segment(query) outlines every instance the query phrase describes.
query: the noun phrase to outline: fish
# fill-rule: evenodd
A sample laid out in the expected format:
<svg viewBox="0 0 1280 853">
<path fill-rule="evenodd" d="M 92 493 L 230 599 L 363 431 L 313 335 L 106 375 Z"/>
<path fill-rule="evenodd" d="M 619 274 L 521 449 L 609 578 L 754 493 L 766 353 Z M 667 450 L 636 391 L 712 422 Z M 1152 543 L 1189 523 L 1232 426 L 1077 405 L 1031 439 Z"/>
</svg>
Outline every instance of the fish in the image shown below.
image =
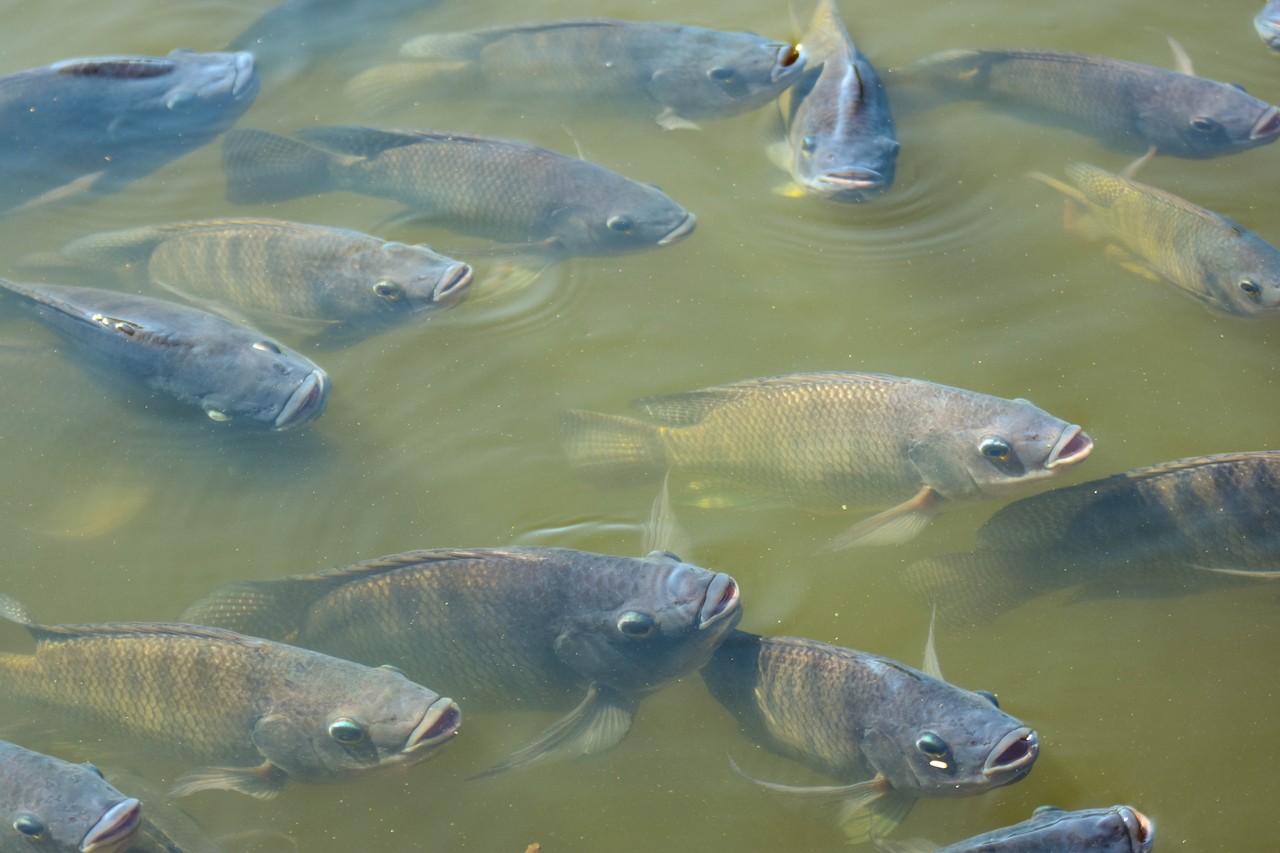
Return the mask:
<svg viewBox="0 0 1280 853">
<path fill-rule="evenodd" d="M 936 512 L 957 501 L 1004 494 L 1053 475 L 1087 458 L 1093 442 L 1077 425 L 1066 423 L 1022 399 L 1009 400 L 916 379 L 857 372 L 818 372 L 752 379 L 696 391 L 638 399 L 631 404 L 657 423 L 573 409 L 562 414 L 562 441 L 572 469 L 583 478 L 605 486 L 668 479 L 673 487 L 681 483 L 703 507 L 750 504 L 767 506 L 790 505 L 817 511 L 883 509 L 838 538 L 831 547 L 904 542 L 918 534 Z"/>
<path fill-rule="evenodd" d="M 461 718 L 457 703 L 389 668 L 371 667 L 282 644 L 216 628 L 174 623 L 112 623 L 81 625 L 40 625 L 14 599 L 0 596 L 0 617 L 24 626 L 35 639 L 35 654 L 0 653 L 0 669 L 9 696 L 33 704 L 74 725 L 74 731 L 113 735 L 154 752 L 207 765 L 180 778 L 169 796 L 179 797 L 210 789 L 229 789 L 267 800 L 276 796 L 287 782 L 334 783 L 362 778 L 376 771 L 413 764 L 431 757 L 456 733 Z"/>
<path fill-rule="evenodd" d="M 891 830 L 920 798 L 976 795 L 1020 780 L 1029 773 L 1040 751 L 1036 732 L 1002 710 L 992 693 L 969 691 L 888 658 L 804 638 L 760 636 L 735 629 L 700 672 L 713 697 L 734 716 L 747 740 L 837 781 L 835 785 L 800 787 L 761 782 L 764 787 L 833 807 L 850 838 L 862 839 Z"/>
<path fill-rule="evenodd" d="M 898 842 L 874 837 L 873 844 L 881 853 L 1044 853 L 1051 851 L 1058 853 L 1148 853 L 1153 849 L 1155 831 L 1154 822 L 1130 806 L 1117 805 L 1112 807 L 1067 811 L 1049 805 L 1037 808 L 1028 820 L 943 847 L 919 840 Z"/>
<path fill-rule="evenodd" d="M 1206 158 L 1227 155 L 1274 142 L 1280 135 L 1280 110 L 1235 86 L 1195 76 L 1184 62 L 1186 73 L 1090 54 L 1045 50 L 951 50 L 921 58 L 904 69 L 904 82 L 921 83 L 953 99 L 977 99 L 1032 121 L 1066 128 L 1095 138 L 1116 149 L 1141 153 L 1153 145 L 1160 154 L 1189 158 Z"/>
<path fill-rule="evenodd" d="M 939 618 L 946 624 L 979 623 L 1053 590 L 1076 587 L 1081 595 L 1166 596 L 1280 578 L 1280 517 L 1273 511 L 1280 499 L 1280 451 L 1258 451 L 1185 458 L 1121 473 L 1018 500 L 1001 509 L 979 529 L 975 550 L 917 561 L 904 569 L 904 582 L 937 605 Z"/>
<path fill-rule="evenodd" d="M 1082 162 L 1067 164 L 1068 184 L 1050 176 L 1032 172 L 1029 176 L 1067 195 L 1066 228 L 1090 239 L 1108 240 L 1107 252 L 1127 269 L 1154 280 L 1167 280 L 1211 309 L 1226 314 L 1249 317 L 1272 316 L 1280 307 L 1280 250 L 1232 220 L 1169 193 Z"/>
<path fill-rule="evenodd" d="M 887 94 L 875 69 L 851 40 L 833 0 L 821 0 L 802 42 L 811 60 L 798 82 L 778 98 L 779 125 L 784 139 L 769 146 L 770 158 L 790 173 L 795 184 L 785 192 L 792 195 L 809 194 L 835 202 L 866 202 L 884 193 L 894 181 L 899 146 Z"/>
<path fill-rule="evenodd" d="M 0 125 L 5 128 L 6 147 L 0 159 L 0 211 L 66 199 L 88 199 L 113 192 L 214 139 L 233 125 L 251 104 L 260 88 L 252 55 L 247 52 L 201 54 L 179 48 L 165 57 L 118 56 L 72 59 L 0 77 Z"/>
<path fill-rule="evenodd" d="M 352 230 L 271 219 L 231 218 L 148 226 L 81 237 L 60 248 L 58 256 L 82 268 L 102 273 L 110 270 L 127 279 L 141 279 L 217 312 L 222 305 L 284 328 L 298 328 L 354 340 L 459 302 L 467 294 L 473 275 L 471 266 L 439 254 L 424 246 L 389 242 Z"/>
<path fill-rule="evenodd" d="M 84 365 L 110 376 L 133 380 L 185 404 L 200 408 L 210 420 L 268 428 L 278 431 L 296 428 L 319 417 L 326 408 L 331 384 L 326 372 L 310 360 L 252 328 L 202 310 L 173 302 L 96 288 L 20 283 L 0 279 L 0 295 L 16 302 L 83 355 Z"/>
<path fill-rule="evenodd" d="M 1273 50 L 1280 50 L 1280 0 L 1269 0 L 1254 18 L 1254 26 L 1260 38 Z"/>
<path fill-rule="evenodd" d="M 315 574 L 229 584 L 189 606 L 180 618 L 261 635 L 357 661 L 393 664 L 413 678 L 442 686 L 471 710 L 543 709 L 569 712 L 535 740 L 489 771 L 500 772 L 557 756 L 597 754 L 625 737 L 641 697 L 700 667 L 741 616 L 738 587 L 730 576 L 693 566 L 664 551 L 641 558 L 610 556 L 569 549 L 528 547 L 507 549 L 421 550 L 392 555 Z"/>
<path fill-rule="evenodd" d="M 75 764 L 0 740 L 0 853 L 29 853 L 35 849 L 54 853 L 122 853 L 132 848 L 143 820 L 142 805 L 138 799 L 127 796 L 105 781 L 100 771 L 91 765 Z"/>
<path fill-rule="evenodd" d="M 626 21 L 610 19 L 569 19 L 540 21 L 462 32 L 431 33 L 404 42 L 399 51 L 402 61 L 370 69 L 351 79 L 346 91 L 354 100 L 384 107 L 442 98 L 491 99 L 524 105 L 532 100 L 549 99 L 578 106 L 651 115 L 665 129 L 697 127 L 697 119 L 730 117 L 765 105 L 797 80 L 806 63 L 802 48 L 744 32 L 727 32 L 671 23 Z"/>
<path fill-rule="evenodd" d="M 222 152 L 228 178 L 227 199 L 236 204 L 275 202 L 304 195 L 339 190 L 392 199 L 407 205 L 410 216 L 458 232 L 545 250 L 576 255 L 603 255 L 668 245 L 691 234 L 697 218 L 655 187 L 641 184 L 595 164 L 521 142 L 492 137 L 422 131 L 388 131 L 356 126 L 317 126 L 295 132 L 301 141 L 257 130 L 237 130 L 227 135 Z"/>
</svg>

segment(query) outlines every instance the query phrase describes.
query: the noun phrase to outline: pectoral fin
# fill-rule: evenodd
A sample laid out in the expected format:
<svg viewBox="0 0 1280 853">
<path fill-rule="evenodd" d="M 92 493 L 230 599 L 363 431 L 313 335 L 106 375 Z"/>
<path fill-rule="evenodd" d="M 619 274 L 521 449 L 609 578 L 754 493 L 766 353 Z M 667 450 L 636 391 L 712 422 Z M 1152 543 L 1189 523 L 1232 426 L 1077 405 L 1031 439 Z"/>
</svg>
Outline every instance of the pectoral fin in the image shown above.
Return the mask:
<svg viewBox="0 0 1280 853">
<path fill-rule="evenodd" d="M 49 190 L 13 208 L 14 211 L 28 210 L 42 205 L 71 199 L 92 192 L 99 180 L 105 176 L 105 170 L 95 172 L 83 175 L 65 184 Z"/>
<path fill-rule="evenodd" d="M 666 107 L 656 118 L 657 123 L 665 130 L 686 129 L 697 130 L 701 129 L 699 125 L 678 115 L 672 108 Z"/>
<path fill-rule="evenodd" d="M 673 552 L 677 554 L 686 554 L 691 550 L 686 547 L 687 535 L 676 518 L 670 499 L 669 482 L 670 475 L 669 470 L 663 479 L 661 487 L 653 503 L 650 516 L 643 530 L 641 553 L 650 553 L 654 551 Z"/>
<path fill-rule="evenodd" d="M 634 716 L 634 703 L 610 688 L 592 685 L 583 701 L 569 713 L 554 723 L 532 742 L 473 778 L 479 778 L 534 764 L 552 758 L 580 757 L 606 751 L 620 742 L 629 730 Z"/>
<path fill-rule="evenodd" d="M 1174 56 L 1175 62 L 1175 70 L 1181 73 L 1191 76 L 1195 76 L 1195 73 L 1192 60 L 1185 49 L 1177 39 L 1170 35 L 1167 39 Z"/>
<path fill-rule="evenodd" d="M 212 767 L 202 768 L 180 777 L 167 796 L 171 798 L 183 797 L 202 790 L 231 789 L 263 800 L 274 798 L 281 791 L 288 780 L 288 775 L 269 760 L 255 768 L 232 768 Z"/>
<path fill-rule="evenodd" d="M 855 546 L 900 544 L 908 541 L 920 533 L 936 512 L 940 499 L 933 487 L 925 486 L 914 497 L 903 503 L 865 519 L 834 539 L 820 550 L 827 551 L 841 550 Z"/>
<path fill-rule="evenodd" d="M 796 199 L 805 197 L 806 193 L 802 187 L 797 183 L 793 181 L 788 181 L 773 187 L 773 192 L 778 195 L 789 198 L 794 198 Z"/>
<path fill-rule="evenodd" d="M 1161 281 L 1164 279 L 1148 266 L 1124 249 L 1113 244 L 1108 244 L 1104 249 L 1104 253 L 1121 267 L 1153 281 Z"/>
</svg>

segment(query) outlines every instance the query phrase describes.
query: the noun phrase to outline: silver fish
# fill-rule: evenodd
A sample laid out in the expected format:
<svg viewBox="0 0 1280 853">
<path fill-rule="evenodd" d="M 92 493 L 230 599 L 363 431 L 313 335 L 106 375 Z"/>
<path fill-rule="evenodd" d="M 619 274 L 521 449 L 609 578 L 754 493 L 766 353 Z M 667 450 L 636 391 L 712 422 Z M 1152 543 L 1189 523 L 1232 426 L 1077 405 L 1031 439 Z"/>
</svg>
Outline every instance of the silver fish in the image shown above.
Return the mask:
<svg viewBox="0 0 1280 853">
<path fill-rule="evenodd" d="M 1131 807 L 1118 805 L 1113 807 L 1070 811 L 1048 806 L 1037 808 L 1031 818 L 1016 825 L 1002 828 L 942 847 L 918 840 L 904 842 L 873 838 L 873 845 L 883 853 L 1150 853 L 1154 843 L 1154 824 L 1149 818 Z"/>
</svg>

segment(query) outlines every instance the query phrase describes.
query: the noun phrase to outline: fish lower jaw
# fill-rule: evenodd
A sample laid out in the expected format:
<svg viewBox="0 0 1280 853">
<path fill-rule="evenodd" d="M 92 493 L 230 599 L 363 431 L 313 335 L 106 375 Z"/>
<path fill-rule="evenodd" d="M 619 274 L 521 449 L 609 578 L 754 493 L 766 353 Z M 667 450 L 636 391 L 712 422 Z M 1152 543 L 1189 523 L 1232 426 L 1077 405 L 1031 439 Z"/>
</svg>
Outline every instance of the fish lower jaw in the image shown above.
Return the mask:
<svg viewBox="0 0 1280 853">
<path fill-rule="evenodd" d="M 1045 463 L 1044 468 L 1051 470 L 1060 467 L 1067 467 L 1082 461 L 1090 455 L 1093 449 L 1093 440 L 1077 425 L 1070 425 L 1062 434 L 1051 450 Z"/>
<path fill-rule="evenodd" d="M 429 748 L 439 746 L 457 734 L 461 718 L 461 712 L 456 703 L 448 697 L 443 697 L 431 705 L 408 738 L 402 753 L 409 754 L 425 747 Z"/>
</svg>

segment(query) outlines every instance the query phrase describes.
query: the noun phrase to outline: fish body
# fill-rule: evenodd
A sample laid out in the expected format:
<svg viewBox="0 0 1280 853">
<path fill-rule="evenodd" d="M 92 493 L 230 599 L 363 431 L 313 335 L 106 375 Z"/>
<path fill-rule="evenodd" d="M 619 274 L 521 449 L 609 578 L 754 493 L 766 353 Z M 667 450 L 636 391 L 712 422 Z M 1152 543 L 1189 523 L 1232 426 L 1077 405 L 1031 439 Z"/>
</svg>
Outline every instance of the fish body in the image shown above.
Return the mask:
<svg viewBox="0 0 1280 853">
<path fill-rule="evenodd" d="M 842 543 L 901 541 L 915 535 L 942 504 L 1009 492 L 1086 458 L 1093 445 L 1080 428 L 1052 416 L 1024 400 L 1009 400 L 920 380 L 867 373 L 829 372 L 752 379 L 697 391 L 640 399 L 632 404 L 657 423 L 589 412 L 566 411 L 562 423 L 566 452 L 575 471 L 601 483 L 659 481 L 669 469 L 671 485 L 684 484 L 706 506 L 748 502 L 794 505 L 819 511 L 892 507 L 857 526 Z"/>
<path fill-rule="evenodd" d="M 90 765 L 74 764 L 0 740 L 0 853 L 30 853 L 36 849 L 54 853 L 121 853 L 132 848 L 142 822 L 142 805 L 136 798 L 128 797 L 105 781 L 100 773 Z"/>
<path fill-rule="evenodd" d="M 252 129 L 229 133 L 224 148 L 229 200 L 236 203 L 262 203 L 337 189 L 396 200 L 406 205 L 412 216 L 461 233 L 572 254 L 594 255 L 633 251 L 674 242 L 691 233 L 697 220 L 658 189 L 633 181 L 600 166 L 521 142 L 496 138 L 420 131 L 387 131 L 355 126 L 310 127 L 296 132 L 303 142 Z"/>
<path fill-rule="evenodd" d="M 1108 249 L 1123 265 L 1148 277 L 1168 280 L 1212 309 L 1241 316 L 1266 316 L 1280 309 L 1280 250 L 1234 221 L 1171 194 L 1085 163 L 1075 162 L 1065 167 L 1070 185 L 1044 175 L 1031 175 L 1068 196 L 1067 228 L 1087 236 L 1112 241 Z"/>
<path fill-rule="evenodd" d="M 793 793 L 847 799 L 846 822 L 870 806 L 892 827 L 918 798 L 975 795 L 1019 780 L 1031 770 L 1039 749 L 1036 733 L 999 709 L 991 695 L 968 691 L 886 658 L 807 639 L 759 636 L 735 630 L 701 672 L 713 696 L 734 715 L 748 740 L 838 781 L 841 785 L 807 789 L 769 785 Z"/>
<path fill-rule="evenodd" d="M 405 42 L 400 51 L 403 62 L 370 69 L 352 80 L 347 92 L 363 102 L 389 103 L 446 97 L 490 97 L 527 104 L 530 99 L 551 98 L 580 105 L 653 113 L 664 127 L 688 126 L 695 119 L 732 116 L 762 106 L 795 82 L 806 63 L 797 47 L 744 32 L 725 32 L 671 23 L 636 22 L 607 19 L 572 19 L 535 22 L 464 32 L 428 34 Z"/>
<path fill-rule="evenodd" d="M 187 776 L 174 790 L 175 797 L 210 788 L 230 788 L 263 798 L 274 796 L 288 782 L 335 782 L 428 758 L 455 733 L 460 716 L 456 703 L 390 669 L 369 667 L 295 647 L 212 628 L 164 623 L 123 623 L 71 626 L 36 625 L 14 601 L 0 601 L 4 617 L 25 625 L 36 640 L 35 654 L 0 653 L 0 667 L 9 695 L 47 709 L 97 733 L 106 731 L 176 758 L 210 766 Z"/>
<path fill-rule="evenodd" d="M 268 320 L 313 322 L 330 332 L 377 331 L 461 300 L 472 280 L 470 266 L 438 254 L 426 247 L 389 242 L 351 230 L 268 219 L 225 219 L 174 223 L 86 236 L 65 245 L 58 254 L 85 269 L 128 273 L 197 301 L 224 304 Z"/>
<path fill-rule="evenodd" d="M 1260 38 L 1273 50 L 1280 50 L 1280 0 L 1270 0 L 1255 17 L 1253 23 Z"/>
<path fill-rule="evenodd" d="M 1097 55 L 1045 50 L 953 50 L 920 59 L 906 68 L 907 79 L 920 80 L 951 98 L 983 100 L 1037 122 L 1066 127 L 1123 150 L 1141 152 L 1153 146 L 1162 154 L 1193 158 L 1222 156 L 1273 142 L 1280 136 L 1280 111 L 1234 86 L 1191 75 Z"/>
<path fill-rule="evenodd" d="M 411 551 L 316 574 L 230 584 L 190 606 L 182 618 L 261 634 L 353 660 L 398 666 L 412 678 L 443 686 L 469 709 L 571 709 L 584 734 L 581 751 L 594 752 L 618 742 L 629 727 L 633 705 L 644 695 L 701 666 L 741 614 L 736 583 L 728 576 L 687 564 L 661 551 L 639 559 L 552 548 Z"/>
<path fill-rule="evenodd" d="M 904 842 L 874 839 L 874 846 L 883 853 L 1018 853 L 1151 853 L 1154 841 L 1154 824 L 1142 813 L 1130 807 L 1117 805 L 1113 807 L 1068 811 L 1052 807 L 1040 807 L 1029 820 L 942 847 L 918 841 Z"/>
<path fill-rule="evenodd" d="M 822 0 L 802 41 L 810 61 L 800 80 L 777 100 L 786 142 L 771 150 L 802 191 L 837 202 L 863 202 L 882 194 L 893 183 L 899 146 L 886 92 L 876 71 L 849 36 L 833 0 Z"/>
<path fill-rule="evenodd" d="M 84 355 L 85 361 L 113 375 L 124 376 L 202 410 L 214 421 L 231 421 L 282 431 L 316 419 L 326 408 L 330 384 L 326 373 L 311 361 L 248 327 L 199 309 L 162 300 L 93 288 L 16 283 L 0 279 L 0 292 L 17 302 Z"/>
<path fill-rule="evenodd" d="M 0 136 L 5 142 L 0 162 L 0 210 L 80 194 L 94 195 L 113 191 L 212 140 L 230 127 L 253 101 L 259 86 L 252 55 L 246 52 L 201 54 L 177 49 L 165 57 L 127 56 L 72 59 L 0 78 Z"/>
</svg>

